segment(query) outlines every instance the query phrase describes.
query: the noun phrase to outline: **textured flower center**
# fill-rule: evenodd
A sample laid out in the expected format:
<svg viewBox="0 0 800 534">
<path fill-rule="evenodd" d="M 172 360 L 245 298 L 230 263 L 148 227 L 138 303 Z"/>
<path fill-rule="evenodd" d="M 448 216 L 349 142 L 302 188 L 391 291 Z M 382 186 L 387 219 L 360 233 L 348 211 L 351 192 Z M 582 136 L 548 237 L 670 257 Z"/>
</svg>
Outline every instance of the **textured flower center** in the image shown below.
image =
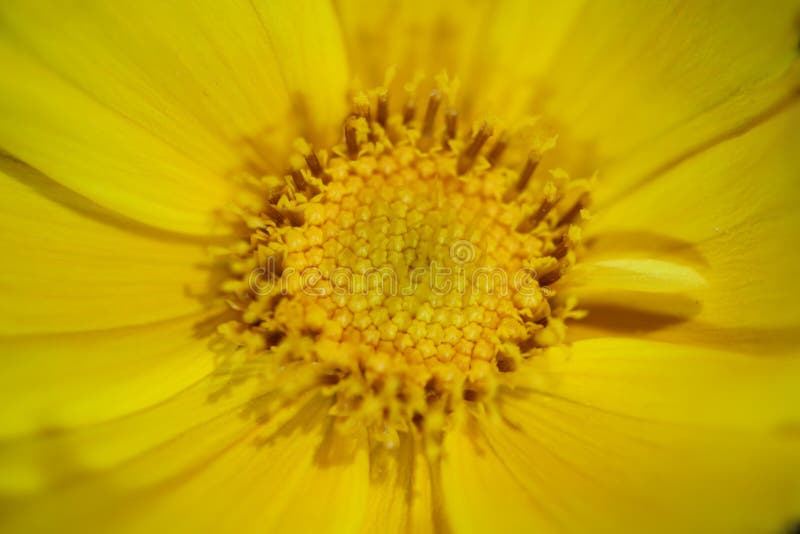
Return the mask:
<svg viewBox="0 0 800 534">
<path fill-rule="evenodd" d="M 364 424 L 391 446 L 400 430 L 439 435 L 449 415 L 469 403 L 490 403 L 525 359 L 564 340 L 564 319 L 571 315 L 574 304 L 553 289 L 575 260 L 588 192 L 587 181 L 570 181 L 562 171 L 536 173 L 546 143 L 515 152 L 507 132 L 496 136 L 484 121 L 460 132 L 457 112 L 449 107 L 437 121 L 447 90 L 432 91 L 419 119 L 413 92 L 398 114 L 389 113 L 387 90 L 356 98 L 355 112 L 345 120 L 343 142 L 327 151 L 315 151 L 302 142 L 291 174 L 256 181 L 256 200 L 238 210 L 251 234 L 232 250 L 231 271 L 235 276 L 223 286 L 238 317 L 221 328 L 221 332 L 236 343 L 249 348 L 253 359 L 269 370 L 266 375 L 295 394 L 316 389 L 334 399 L 331 413 L 343 423 Z"/>
</svg>

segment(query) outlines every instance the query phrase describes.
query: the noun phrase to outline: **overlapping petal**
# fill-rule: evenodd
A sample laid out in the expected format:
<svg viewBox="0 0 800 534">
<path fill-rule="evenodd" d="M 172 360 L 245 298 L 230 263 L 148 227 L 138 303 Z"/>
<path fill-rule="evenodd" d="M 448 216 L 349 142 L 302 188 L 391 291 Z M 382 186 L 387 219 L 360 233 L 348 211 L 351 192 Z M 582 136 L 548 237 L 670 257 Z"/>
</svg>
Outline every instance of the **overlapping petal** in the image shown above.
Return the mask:
<svg viewBox="0 0 800 534">
<path fill-rule="evenodd" d="M 800 115 L 800 107 L 796 104 L 771 119 L 690 159 L 606 209 L 599 211 L 590 228 L 594 238 L 592 253 L 595 257 L 648 257 L 690 266 L 698 272 L 706 282 L 705 286 L 684 292 L 697 304 L 685 318 L 692 320 L 652 332 L 653 336 L 696 344 L 731 345 L 736 348 L 774 354 L 795 349 L 800 325 L 800 285 L 794 271 L 799 259 L 796 243 L 800 230 L 797 207 L 800 197 L 796 176 L 800 163 L 800 143 L 794 130 Z M 624 301 L 610 302 L 617 308 L 626 306 Z M 595 304 L 602 305 L 602 297 Z"/>
<path fill-rule="evenodd" d="M 275 3 L 242 1 L 225 3 L 99 2 L 77 8 L 59 2 L 11 2 L 0 7 L 0 52 L 6 75 L 0 79 L 0 147 L 61 184 L 116 212 L 150 225 L 191 234 L 219 233 L 225 229 L 215 224 L 216 211 L 234 195 L 229 175 L 245 168 L 276 169 L 284 164 L 287 145 L 295 135 L 329 133 L 342 114 L 348 71 L 331 6 L 312 2 Z"/>
<path fill-rule="evenodd" d="M 679 0 L 643 5 L 620 2 L 509 2 L 421 3 L 398 11 L 390 4 L 367 2 L 340 2 L 339 9 L 356 75 L 378 84 L 387 65 L 396 64 L 404 81 L 418 68 L 430 75 L 447 68 L 464 82 L 460 96 L 475 113 L 519 118 L 521 114 L 546 115 L 571 150 L 558 155 L 568 158 L 570 170 L 577 172 L 603 171 L 607 184 L 595 193 L 599 203 L 608 204 L 639 183 L 653 178 L 670 166 L 780 111 L 795 97 L 800 84 L 797 57 L 798 30 L 794 22 L 800 7 L 795 0 L 778 1 L 767 8 L 748 2 L 721 5 L 710 1 L 692 2 Z"/>
<path fill-rule="evenodd" d="M 492 527 L 504 531 L 630 531 L 777 532 L 788 527 L 800 511 L 800 456 L 798 444 L 797 360 L 776 360 L 767 365 L 748 356 L 635 340 L 604 339 L 576 343 L 572 349 L 554 351 L 534 363 L 530 390 L 507 396 L 495 417 L 476 415 L 447 437 L 443 476 L 445 501 L 457 531 L 481 532 Z"/>
<path fill-rule="evenodd" d="M 205 309 L 210 280 L 207 243 L 186 241 L 165 233 L 151 230 L 101 208 L 84 198 L 67 190 L 19 162 L 2 159 L 3 169 L 0 175 L 0 242 L 6 254 L 0 280 L 4 297 L 0 306 L 0 333 L 7 336 L 83 331 L 141 325 L 198 313 Z"/>
<path fill-rule="evenodd" d="M 149 532 L 169 524 L 184 532 L 211 532 L 233 528 L 243 533 L 300 529 L 354 531 L 361 524 L 368 485 L 368 461 L 363 437 L 344 436 L 329 430 L 328 403 L 315 399 L 291 409 L 283 416 L 276 415 L 267 424 L 243 420 L 241 409 L 246 396 L 235 394 L 232 401 L 210 402 L 195 394 L 185 393 L 164 407 L 105 428 L 56 443 L 44 443 L 39 451 L 64 453 L 68 444 L 79 448 L 87 438 L 93 455 L 76 449 L 76 457 L 93 461 L 93 465 L 73 473 L 47 491 L 39 491 L 35 497 L 23 499 L 7 496 L 2 500 L 7 528 L 14 530 L 50 529 L 54 525 L 70 530 L 86 529 L 127 532 Z M 137 429 L 147 436 L 160 435 L 160 441 L 136 438 L 133 444 L 120 450 L 122 438 L 135 438 Z M 26 465 L 25 448 L 17 448 L 18 459 Z M 100 447 L 102 435 L 112 440 L 112 446 Z M 120 455 L 119 450 L 139 451 L 135 454 Z M 57 460 L 43 456 L 44 466 Z M 59 466 L 69 474 L 70 466 Z M 307 502 L 315 502 L 312 510 Z"/>
</svg>

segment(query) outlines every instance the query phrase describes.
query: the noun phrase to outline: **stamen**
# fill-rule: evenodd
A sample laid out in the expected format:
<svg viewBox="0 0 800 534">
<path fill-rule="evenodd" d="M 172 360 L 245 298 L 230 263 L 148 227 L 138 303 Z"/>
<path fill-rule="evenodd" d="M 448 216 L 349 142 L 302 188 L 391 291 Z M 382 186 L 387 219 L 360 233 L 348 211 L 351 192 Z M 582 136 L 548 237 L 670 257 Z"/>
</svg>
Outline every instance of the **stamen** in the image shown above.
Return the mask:
<svg viewBox="0 0 800 534">
<path fill-rule="evenodd" d="M 283 193 L 283 189 L 280 187 L 275 187 L 275 186 L 268 189 L 266 193 L 267 200 L 269 204 L 276 204 L 279 200 Z"/>
<path fill-rule="evenodd" d="M 565 256 L 569 249 L 569 237 L 568 232 L 565 231 L 553 242 L 556 247 L 549 255 L 560 260 Z"/>
<path fill-rule="evenodd" d="M 445 113 L 445 131 L 442 144 L 443 148 L 448 148 L 448 142 L 456 138 L 457 134 L 458 116 L 458 112 L 453 108 L 448 108 Z"/>
<path fill-rule="evenodd" d="M 277 208 L 270 204 L 265 204 L 263 208 L 263 214 L 269 219 L 273 221 L 278 225 L 282 224 L 284 220 L 284 216 Z"/>
<path fill-rule="evenodd" d="M 302 174 L 302 171 L 298 169 L 294 169 L 291 173 L 291 177 L 293 182 L 294 187 L 299 190 L 304 190 L 309 186 Z"/>
<path fill-rule="evenodd" d="M 433 129 L 437 112 L 441 102 L 441 96 L 439 90 L 433 90 L 430 95 L 423 123 L 422 134 L 423 137 L 429 137 L 433 133 Z"/>
<path fill-rule="evenodd" d="M 577 218 L 582 210 L 585 208 L 589 201 L 588 193 L 581 194 L 581 196 L 567 213 L 563 215 L 556 225 L 557 228 L 565 225 L 572 224 Z"/>
<path fill-rule="evenodd" d="M 559 267 L 547 273 L 539 279 L 540 286 L 544 287 L 549 286 L 560 280 L 564 273 L 564 271 L 559 263 Z"/>
<path fill-rule="evenodd" d="M 493 132 L 486 122 L 483 122 L 474 136 L 470 144 L 460 155 L 457 164 L 457 170 L 458 174 L 464 174 L 472 167 L 481 149 Z"/>
<path fill-rule="evenodd" d="M 313 184 L 307 181 L 303 175 L 302 171 L 299 169 L 293 169 L 290 176 L 293 183 L 295 189 L 308 193 L 312 197 L 320 193 L 320 190 Z"/>
<path fill-rule="evenodd" d="M 345 130 L 345 138 L 347 149 L 347 153 L 351 160 L 355 160 L 358 156 L 359 150 L 359 144 L 357 138 L 357 131 L 352 117 L 346 121 Z"/>
<path fill-rule="evenodd" d="M 525 233 L 531 231 L 539 225 L 555 205 L 558 199 L 551 199 L 545 198 L 540 205 L 539 209 L 521 222 L 517 227 L 517 231 Z"/>
<path fill-rule="evenodd" d="M 322 175 L 323 169 L 317 156 L 313 149 L 309 149 L 308 153 L 304 155 L 307 164 L 311 173 L 315 177 L 319 177 Z"/>
<path fill-rule="evenodd" d="M 511 372 L 515 371 L 517 366 L 515 360 L 504 353 L 500 352 L 496 358 L 496 365 L 499 371 L 504 373 Z"/>
<path fill-rule="evenodd" d="M 294 210 L 290 209 L 286 211 L 286 216 L 292 226 L 301 226 L 305 223 L 305 218 L 301 210 Z"/>
<path fill-rule="evenodd" d="M 404 125 L 408 126 L 413 120 L 415 116 L 416 110 L 416 104 L 412 96 L 410 94 L 409 97 L 404 105 L 402 119 Z"/>
<path fill-rule="evenodd" d="M 287 198 L 293 201 L 297 199 L 296 198 L 297 188 L 293 186 L 295 185 L 291 176 L 284 176 L 284 182 L 286 185 L 283 192 Z"/>
<path fill-rule="evenodd" d="M 521 172 L 514 186 L 506 192 L 504 199 L 507 203 L 518 195 L 526 188 L 540 161 L 540 157 L 537 151 L 531 151 L 527 159 L 525 166 Z"/>
<path fill-rule="evenodd" d="M 465 389 L 463 393 L 463 399 L 469 402 L 473 402 L 477 401 L 480 397 L 480 393 L 477 391 L 470 389 Z"/>
<path fill-rule="evenodd" d="M 388 101 L 388 91 L 383 91 L 378 94 L 377 99 L 376 122 L 385 128 L 387 123 L 389 110 Z"/>
<path fill-rule="evenodd" d="M 503 134 L 494 144 L 487 157 L 489 162 L 493 167 L 499 164 L 501 158 L 507 147 L 508 141 L 506 135 L 507 134 Z"/>
<path fill-rule="evenodd" d="M 371 122 L 371 113 L 369 100 L 367 96 L 363 93 L 358 95 L 355 99 L 354 104 L 354 112 L 356 116 L 364 118 L 367 122 Z"/>
</svg>

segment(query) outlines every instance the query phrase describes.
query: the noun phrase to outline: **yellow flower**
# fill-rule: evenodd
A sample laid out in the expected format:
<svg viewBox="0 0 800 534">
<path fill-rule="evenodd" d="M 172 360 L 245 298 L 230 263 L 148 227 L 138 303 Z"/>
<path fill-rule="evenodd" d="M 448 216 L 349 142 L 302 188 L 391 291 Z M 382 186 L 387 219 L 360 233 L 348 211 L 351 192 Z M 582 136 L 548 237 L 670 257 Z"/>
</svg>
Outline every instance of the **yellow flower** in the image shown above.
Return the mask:
<svg viewBox="0 0 800 534">
<path fill-rule="evenodd" d="M 2 372 L 0 376 L 0 523 L 5 531 L 368 532 L 781 532 L 800 522 L 800 284 L 796 277 L 800 228 L 800 75 L 796 2 L 541 2 L 351 1 L 145 2 L 6 1 L 0 8 L 0 199 Z"/>
</svg>

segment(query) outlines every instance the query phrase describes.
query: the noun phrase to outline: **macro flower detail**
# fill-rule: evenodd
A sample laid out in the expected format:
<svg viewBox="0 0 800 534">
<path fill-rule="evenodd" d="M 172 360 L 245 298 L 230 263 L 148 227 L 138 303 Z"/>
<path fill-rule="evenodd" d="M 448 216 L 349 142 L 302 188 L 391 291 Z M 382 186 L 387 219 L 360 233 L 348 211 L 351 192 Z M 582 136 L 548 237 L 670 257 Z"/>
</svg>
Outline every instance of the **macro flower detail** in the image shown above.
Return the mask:
<svg viewBox="0 0 800 534">
<path fill-rule="evenodd" d="M 717 3 L 703 0 L 658 2 L 418 1 L 84 2 L 8 1 L 0 5 L 0 237 L 3 246 L 0 396 L 0 525 L 4 532 L 544 532 L 793 532 L 800 523 L 800 287 L 797 278 L 800 188 L 800 68 L 796 1 Z"/>
<path fill-rule="evenodd" d="M 231 257 L 230 272 L 240 276 L 222 283 L 239 318 L 221 325 L 220 331 L 231 343 L 251 350 L 250 365 L 263 365 L 272 389 L 305 393 L 317 387 L 335 399 L 330 415 L 368 428 L 374 439 L 396 448 L 400 432 L 419 432 L 433 451 L 450 415 L 466 402 L 491 402 L 501 386 L 513 387 L 513 375 L 522 359 L 565 341 L 565 319 L 580 316 L 573 298 L 562 298 L 552 288 L 576 261 L 575 247 L 580 243 L 580 226 L 590 196 L 588 180 L 571 180 L 558 168 L 537 187 L 529 188 L 544 151 L 555 143 L 554 139 L 539 140 L 537 147 L 521 155 L 508 132 L 495 136 L 486 121 L 476 124 L 472 131 L 460 132 L 456 108 L 436 118 L 450 84 L 443 75 L 417 119 L 415 91 L 410 90 L 400 111 L 391 114 L 388 88 L 358 95 L 356 110 L 345 122 L 342 143 L 320 154 L 301 140 L 296 168 L 286 177 L 249 178 L 255 191 L 250 205 L 235 209 L 252 233 L 220 254 Z"/>
</svg>

